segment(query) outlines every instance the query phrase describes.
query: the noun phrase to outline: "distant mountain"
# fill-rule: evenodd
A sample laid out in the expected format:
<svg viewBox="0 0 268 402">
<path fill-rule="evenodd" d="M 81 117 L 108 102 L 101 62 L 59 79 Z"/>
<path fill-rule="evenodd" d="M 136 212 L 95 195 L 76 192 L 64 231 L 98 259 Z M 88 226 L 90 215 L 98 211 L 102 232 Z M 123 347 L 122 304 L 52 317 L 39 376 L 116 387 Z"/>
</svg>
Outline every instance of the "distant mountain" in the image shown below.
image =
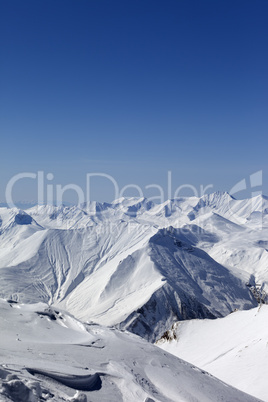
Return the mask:
<svg viewBox="0 0 268 402">
<path fill-rule="evenodd" d="M 36 201 L 16 201 L 15 204 L 17 208 L 22 209 L 24 210 L 32 207 L 38 204 Z M 0 208 L 8 208 L 8 204 L 4 202 L 0 202 Z"/>
<path fill-rule="evenodd" d="M 91 203 L 78 206 L 35 206 L 26 210 L 0 208 L 0 296 L 26 302 L 43 301 L 65 309 L 84 321 L 94 321 L 101 324 L 127 329 L 152 341 L 156 339 L 177 320 L 195 318 L 213 318 L 225 316 L 235 309 L 249 309 L 257 305 L 253 290 L 256 284 L 267 290 L 268 280 L 268 199 L 260 196 L 247 200 L 235 200 L 226 193 L 216 193 L 200 197 L 181 198 L 156 205 L 143 198 L 120 199 L 110 203 Z"/>
</svg>

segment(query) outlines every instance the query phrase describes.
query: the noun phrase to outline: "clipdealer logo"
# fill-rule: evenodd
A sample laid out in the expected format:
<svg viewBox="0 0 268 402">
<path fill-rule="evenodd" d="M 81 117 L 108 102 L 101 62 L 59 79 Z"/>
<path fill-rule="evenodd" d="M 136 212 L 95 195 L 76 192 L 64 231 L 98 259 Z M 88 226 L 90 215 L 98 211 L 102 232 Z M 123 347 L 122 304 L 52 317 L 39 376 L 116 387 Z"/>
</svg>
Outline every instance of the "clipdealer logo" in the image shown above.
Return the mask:
<svg viewBox="0 0 268 402">
<path fill-rule="evenodd" d="M 8 207 L 13 208 L 17 206 L 13 199 L 13 193 L 18 183 L 26 179 L 33 179 L 37 192 L 37 205 L 63 205 L 63 201 L 65 192 L 70 190 L 74 192 L 78 200 L 77 205 L 86 205 L 88 215 L 97 215 L 99 211 L 89 206 L 92 201 L 92 193 L 97 180 L 101 180 L 100 185 L 106 184 L 107 188 L 112 189 L 111 199 L 116 200 L 126 196 L 126 193 L 130 190 L 134 190 L 138 198 L 146 198 L 147 202 L 164 203 L 167 199 L 176 201 L 180 198 L 185 190 L 193 196 L 199 198 L 205 195 L 214 188 L 214 184 L 202 185 L 198 188 L 190 184 L 182 184 L 173 191 L 172 178 L 172 171 L 167 171 L 167 182 L 165 187 L 155 183 L 149 184 L 142 188 L 139 185 L 131 183 L 126 185 L 121 188 L 115 178 L 108 174 L 100 172 L 90 173 L 86 173 L 85 188 L 85 192 L 81 186 L 74 183 L 63 185 L 54 183 L 54 174 L 41 171 L 36 173 L 30 172 L 22 172 L 12 177 L 7 184 L 5 193 L 6 203 Z M 248 214 L 248 219 L 259 219 L 259 225 L 262 225 L 262 206 L 261 204 L 256 207 L 255 197 L 262 194 L 263 174 L 262 169 L 242 179 L 233 186 L 229 192 L 230 197 L 225 200 L 227 208 L 227 213 L 230 217 L 233 223 L 242 224 L 244 218 L 241 218 L 237 209 L 237 203 L 233 200 L 242 192 L 246 190 L 250 192 L 251 200 L 247 202 Z M 155 195 L 148 197 L 148 191 L 153 192 Z"/>
<path fill-rule="evenodd" d="M 147 198 L 148 201 L 153 201 L 158 203 L 162 203 L 169 199 L 177 199 L 182 196 L 183 191 L 191 192 L 194 197 L 201 197 L 206 194 L 209 190 L 213 188 L 213 184 L 202 185 L 198 188 L 190 184 L 184 184 L 179 186 L 173 192 L 172 187 L 172 171 L 167 171 L 167 183 L 165 188 L 160 185 L 155 183 L 149 184 L 143 188 L 136 184 L 132 183 L 126 185 L 121 188 L 115 178 L 108 174 L 104 173 L 86 173 L 85 192 L 82 187 L 76 184 L 72 183 L 63 186 L 60 184 L 53 184 L 54 174 L 52 173 L 45 174 L 45 171 L 38 171 L 37 173 L 29 172 L 20 173 L 12 177 L 7 184 L 5 194 L 6 204 L 11 208 L 16 206 L 13 197 L 13 192 L 18 182 L 27 179 L 35 180 L 37 192 L 37 205 L 53 204 L 60 205 L 63 203 L 64 192 L 71 190 L 77 195 L 78 205 L 92 202 L 92 189 L 95 181 L 96 186 L 96 180 L 102 180 L 101 185 L 106 181 L 106 185 L 112 186 L 112 195 L 111 199 L 115 200 L 126 196 L 127 191 L 134 190 L 139 198 Z M 150 197 L 146 197 L 147 191 L 152 191 L 156 194 Z M 165 192 L 166 187 L 167 191 Z"/>
</svg>

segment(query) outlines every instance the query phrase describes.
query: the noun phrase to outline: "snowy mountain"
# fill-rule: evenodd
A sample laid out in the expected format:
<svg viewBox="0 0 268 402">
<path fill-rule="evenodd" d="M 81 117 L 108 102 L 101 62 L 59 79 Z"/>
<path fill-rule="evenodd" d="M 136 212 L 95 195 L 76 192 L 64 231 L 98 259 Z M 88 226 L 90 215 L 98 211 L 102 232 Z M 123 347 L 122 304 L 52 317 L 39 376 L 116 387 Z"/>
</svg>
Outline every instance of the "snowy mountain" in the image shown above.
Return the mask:
<svg viewBox="0 0 268 402">
<path fill-rule="evenodd" d="M 1 363 L 0 368 L 0 400 L 4 402 L 39 402 L 43 401 L 68 402 L 104 401 L 115 402 L 126 401 L 131 402 L 144 401 L 148 402 L 195 401 L 254 402 L 259 400 L 226 384 L 204 371 L 170 354 L 132 334 L 96 325 L 84 324 L 65 312 L 49 307 L 42 303 L 27 305 L 0 300 Z"/>
<path fill-rule="evenodd" d="M 257 308 L 246 311 L 238 311 L 231 314 L 226 317 L 214 320 L 193 320 L 175 323 L 172 329 L 166 332 L 165 334 L 157 343 L 160 348 L 190 362 L 243 391 L 251 394 L 263 400 L 267 401 L 268 390 L 266 376 L 263 374 L 268 372 L 268 350 L 267 346 L 268 334 L 268 305 L 262 305 L 261 308 Z"/>
<path fill-rule="evenodd" d="M 36 206 L 27 210 L 0 208 L 0 296 L 29 303 L 41 301 L 65 309 L 84 321 L 93 321 L 97 323 L 129 330 L 152 341 L 158 338 L 175 322 L 182 319 L 223 317 L 235 309 L 248 309 L 258 305 L 253 295 L 256 285 L 260 286 L 263 294 L 268 285 L 268 199 L 260 196 L 247 200 L 235 200 L 226 193 L 215 193 L 201 197 L 181 198 L 156 205 L 145 199 L 120 199 L 110 203 L 93 203 L 70 207 Z"/>
</svg>

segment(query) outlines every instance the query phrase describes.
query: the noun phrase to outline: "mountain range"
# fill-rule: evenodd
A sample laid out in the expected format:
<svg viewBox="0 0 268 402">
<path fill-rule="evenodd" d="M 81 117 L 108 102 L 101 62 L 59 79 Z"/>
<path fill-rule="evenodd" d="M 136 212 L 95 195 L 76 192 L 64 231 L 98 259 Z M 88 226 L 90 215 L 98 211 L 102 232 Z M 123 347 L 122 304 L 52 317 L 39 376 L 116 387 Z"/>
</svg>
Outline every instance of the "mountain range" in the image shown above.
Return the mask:
<svg viewBox="0 0 268 402">
<path fill-rule="evenodd" d="M 35 206 L 26 210 L 0 208 L 0 297 L 27 303 L 43 302 L 66 310 L 85 322 L 93 322 L 103 325 L 126 329 L 151 341 L 155 341 L 178 320 L 197 318 L 215 318 L 225 316 L 236 309 L 249 309 L 257 306 L 256 292 L 267 290 L 268 276 L 268 198 L 260 196 L 244 200 L 236 200 L 227 193 L 214 193 L 200 198 L 194 197 L 171 200 L 159 205 L 145 199 L 119 199 L 110 204 L 94 202 L 72 207 Z"/>
<path fill-rule="evenodd" d="M 0 373 L 0 400 L 20 402 L 51 400 L 60 401 L 114 400 L 135 401 L 253 401 L 249 394 L 266 401 L 267 389 L 264 374 L 268 368 L 266 363 L 267 333 L 267 312 L 268 264 L 268 197 L 259 195 L 250 199 L 236 200 L 227 193 L 215 193 L 199 197 L 181 198 L 158 204 L 143 198 L 122 198 L 110 203 L 93 202 L 77 206 L 38 205 L 25 209 L 0 207 L 0 261 L 1 347 L 4 351 Z M 243 393 L 225 384 L 227 383 L 247 393 Z"/>
</svg>

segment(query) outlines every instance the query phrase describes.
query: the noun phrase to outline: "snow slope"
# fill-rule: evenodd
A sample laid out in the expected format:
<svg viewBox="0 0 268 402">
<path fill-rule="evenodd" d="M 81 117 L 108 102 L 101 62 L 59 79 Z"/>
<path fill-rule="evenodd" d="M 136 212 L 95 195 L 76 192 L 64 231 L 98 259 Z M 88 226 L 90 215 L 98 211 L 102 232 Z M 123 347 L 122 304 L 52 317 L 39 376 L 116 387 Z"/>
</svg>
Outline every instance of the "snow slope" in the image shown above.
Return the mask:
<svg viewBox="0 0 268 402">
<path fill-rule="evenodd" d="M 86 325 L 63 311 L 53 309 L 42 303 L 31 305 L 13 303 L 0 299 L 0 347 L 1 353 L 0 376 L 0 399 L 4 402 L 70 401 L 74 402 L 99 401 L 157 402 L 208 401 L 249 402 L 258 401 L 254 398 L 226 384 L 204 371 L 165 352 L 135 335 L 95 325 Z"/>
<path fill-rule="evenodd" d="M 36 206 L 25 211 L 14 209 L 0 208 L 0 296 L 31 303 L 41 301 L 66 309 L 81 319 L 128 329 L 151 340 L 155 340 L 177 320 L 191 318 L 207 318 L 224 316 L 236 308 L 247 309 L 257 305 L 246 283 L 255 286 L 257 282 L 267 291 L 268 277 L 268 199 L 260 196 L 247 200 L 235 200 L 226 193 L 215 193 L 199 198 L 195 197 L 170 200 L 158 206 L 145 199 L 119 199 L 110 204 L 94 203 L 70 207 Z"/>
<path fill-rule="evenodd" d="M 268 369 L 268 305 L 262 305 L 261 308 L 257 308 L 247 311 L 237 311 L 223 318 L 214 320 L 194 320 L 175 323 L 171 330 L 166 333 L 164 337 L 156 343 L 160 348 L 181 358 L 186 360 L 207 371 L 226 382 L 265 401 L 268 401 L 268 386 L 266 376 Z"/>
</svg>

